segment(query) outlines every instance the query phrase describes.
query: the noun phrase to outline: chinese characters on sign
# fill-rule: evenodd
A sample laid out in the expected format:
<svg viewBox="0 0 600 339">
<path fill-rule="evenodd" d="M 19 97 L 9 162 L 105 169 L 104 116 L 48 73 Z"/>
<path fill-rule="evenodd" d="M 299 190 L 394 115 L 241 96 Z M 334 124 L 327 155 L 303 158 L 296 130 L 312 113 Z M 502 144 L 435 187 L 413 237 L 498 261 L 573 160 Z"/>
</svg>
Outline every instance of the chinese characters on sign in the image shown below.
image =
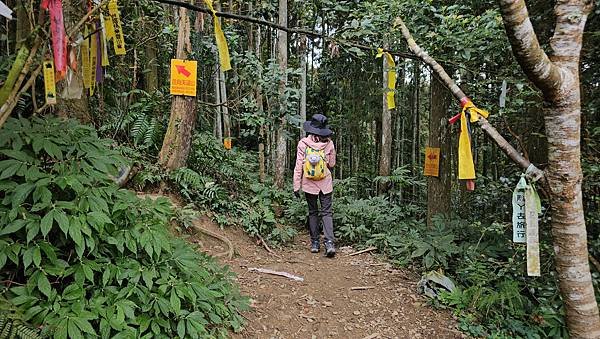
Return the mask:
<svg viewBox="0 0 600 339">
<path fill-rule="evenodd" d="M 57 103 L 56 97 L 55 76 L 55 72 L 54 65 L 52 60 L 47 60 L 43 62 L 43 70 L 45 89 L 45 98 L 47 104 L 52 105 Z"/>
<path fill-rule="evenodd" d="M 429 176 L 438 177 L 439 175 L 440 148 L 426 147 L 425 161 L 424 170 L 424 175 Z"/>
<path fill-rule="evenodd" d="M 111 16 L 110 22 L 112 25 L 111 30 L 114 31 L 114 36 L 113 41 L 115 53 L 117 55 L 125 55 L 126 53 L 124 37 L 122 26 L 119 13 L 117 0 L 111 0 L 108 5 L 109 12 L 110 18 Z M 112 35 L 110 30 L 107 30 L 109 36 Z"/>
<path fill-rule="evenodd" d="M 526 235 L 527 231 L 526 224 L 525 199 L 525 192 L 526 184 L 525 179 L 522 178 L 516 188 L 513 194 L 513 218 L 512 216 L 513 224 L 513 242 L 518 243 L 526 243 Z"/>
<path fill-rule="evenodd" d="M 175 95 L 196 96 L 197 72 L 197 61 L 193 61 L 177 59 L 171 59 L 171 71 L 170 94 Z"/>
</svg>

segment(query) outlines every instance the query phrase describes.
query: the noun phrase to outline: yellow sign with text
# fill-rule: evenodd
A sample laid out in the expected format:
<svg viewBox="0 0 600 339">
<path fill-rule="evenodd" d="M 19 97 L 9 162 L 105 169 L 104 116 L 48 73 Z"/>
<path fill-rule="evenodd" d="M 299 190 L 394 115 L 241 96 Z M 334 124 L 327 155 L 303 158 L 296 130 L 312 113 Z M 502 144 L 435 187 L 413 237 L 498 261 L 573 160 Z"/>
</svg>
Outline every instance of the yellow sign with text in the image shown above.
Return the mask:
<svg viewBox="0 0 600 339">
<path fill-rule="evenodd" d="M 53 105 L 57 103 L 56 93 L 55 78 L 55 72 L 54 65 L 52 60 L 47 60 L 43 62 L 43 70 L 45 89 L 45 97 L 47 105 Z"/>
<path fill-rule="evenodd" d="M 197 80 L 197 61 L 184 60 L 178 59 L 171 59 L 171 66 L 170 93 L 173 95 L 196 96 Z"/>
<path fill-rule="evenodd" d="M 424 175 L 429 176 L 438 177 L 439 175 L 440 148 L 426 147 L 425 161 L 424 170 Z"/>
</svg>

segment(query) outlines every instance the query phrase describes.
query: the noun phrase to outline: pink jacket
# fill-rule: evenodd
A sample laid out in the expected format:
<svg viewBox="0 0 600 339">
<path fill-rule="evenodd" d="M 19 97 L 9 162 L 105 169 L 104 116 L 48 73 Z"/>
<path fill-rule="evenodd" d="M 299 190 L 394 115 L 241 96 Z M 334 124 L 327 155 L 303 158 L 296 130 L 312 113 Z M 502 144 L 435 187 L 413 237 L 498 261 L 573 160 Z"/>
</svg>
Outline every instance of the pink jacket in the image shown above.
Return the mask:
<svg viewBox="0 0 600 339">
<path fill-rule="evenodd" d="M 311 135 L 300 140 L 297 147 L 297 154 L 294 174 L 293 187 L 295 192 L 301 189 L 307 193 L 317 195 L 321 192 L 325 194 L 331 193 L 333 190 L 333 180 L 331 172 L 329 170 L 335 166 L 336 162 L 336 153 L 334 145 L 332 141 L 325 142 L 316 142 Z M 312 148 L 318 150 L 324 150 L 325 154 L 325 158 L 328 167 L 328 174 L 324 179 L 317 181 L 311 180 L 303 177 L 303 171 L 305 152 L 307 145 Z"/>
</svg>

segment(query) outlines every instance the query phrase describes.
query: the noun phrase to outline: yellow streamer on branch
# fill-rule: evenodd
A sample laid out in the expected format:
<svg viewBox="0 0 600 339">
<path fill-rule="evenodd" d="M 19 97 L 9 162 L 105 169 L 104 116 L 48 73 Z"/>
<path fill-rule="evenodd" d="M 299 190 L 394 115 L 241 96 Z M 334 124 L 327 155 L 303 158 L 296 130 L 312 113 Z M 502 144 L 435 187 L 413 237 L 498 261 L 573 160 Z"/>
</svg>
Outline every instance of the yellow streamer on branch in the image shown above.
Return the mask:
<svg viewBox="0 0 600 339">
<path fill-rule="evenodd" d="M 388 86 L 388 90 L 386 94 L 387 98 L 387 105 L 388 109 L 395 109 L 395 93 L 396 79 L 395 62 L 392 56 L 389 52 L 384 52 L 382 48 L 378 48 L 378 53 L 375 58 L 379 58 L 385 55 L 387 62 L 387 70 Z"/>
<path fill-rule="evenodd" d="M 485 118 L 489 117 L 489 112 L 485 110 L 477 108 L 469 99 L 464 103 L 460 118 L 461 123 L 461 127 L 459 139 L 459 146 L 458 153 L 459 157 L 458 162 L 458 175 L 459 179 L 468 180 L 475 179 L 475 169 L 472 152 L 471 141 L 471 137 L 468 124 L 476 122 L 479 120 L 479 114 Z M 469 118 L 467 121 L 467 114 L 469 114 Z"/>
<path fill-rule="evenodd" d="M 203 0 L 212 13 L 213 17 L 214 26 L 216 42 L 219 54 L 219 58 L 220 64 L 222 71 L 227 71 L 231 69 L 230 58 L 227 42 L 221 27 L 219 20 L 216 15 L 216 12 L 213 7 L 212 0 Z"/>
</svg>

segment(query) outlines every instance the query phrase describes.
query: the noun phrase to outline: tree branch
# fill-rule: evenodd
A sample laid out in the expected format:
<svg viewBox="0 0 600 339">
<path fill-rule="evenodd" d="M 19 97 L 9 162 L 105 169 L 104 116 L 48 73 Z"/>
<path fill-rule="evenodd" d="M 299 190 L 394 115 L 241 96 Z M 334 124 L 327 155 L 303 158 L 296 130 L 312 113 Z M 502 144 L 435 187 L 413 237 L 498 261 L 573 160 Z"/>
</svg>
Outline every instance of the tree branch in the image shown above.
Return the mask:
<svg viewBox="0 0 600 339">
<path fill-rule="evenodd" d="M 498 0 L 500 7 L 506 32 L 512 47 L 513 53 L 524 72 L 528 77 L 542 92 L 546 98 L 550 100 L 559 91 L 562 81 L 562 74 L 560 68 L 551 61 L 540 45 L 530 20 L 526 4 L 524 0 Z"/>
<path fill-rule="evenodd" d="M 400 26 L 402 34 L 408 44 L 409 48 L 413 53 L 424 61 L 440 78 L 445 85 L 449 88 L 453 95 L 459 102 L 468 99 L 466 95 L 447 73 L 442 66 L 417 44 L 401 18 L 397 18 L 394 24 L 396 26 Z M 484 117 L 480 116 L 478 122 L 479 125 L 490 137 L 508 157 L 523 168 L 528 170 L 528 175 L 536 180 L 543 177 L 543 171 L 537 168 L 511 145 Z"/>
<path fill-rule="evenodd" d="M 337 44 L 356 48 L 367 51 L 376 51 L 378 48 L 363 45 L 355 42 L 337 40 L 331 37 L 324 36 L 324 32 L 317 32 L 295 27 L 287 27 L 268 21 L 247 16 L 217 11 L 216 14 L 219 17 L 254 23 L 284 31 L 288 33 L 304 35 L 321 38 L 327 41 L 335 42 Z M 211 14 L 213 13 L 209 9 L 184 2 L 173 0 L 152 0 L 160 3 L 183 7 L 193 11 Z M 397 56 L 405 58 L 418 60 L 419 58 L 415 54 L 384 49 L 384 51 Z"/>
</svg>

